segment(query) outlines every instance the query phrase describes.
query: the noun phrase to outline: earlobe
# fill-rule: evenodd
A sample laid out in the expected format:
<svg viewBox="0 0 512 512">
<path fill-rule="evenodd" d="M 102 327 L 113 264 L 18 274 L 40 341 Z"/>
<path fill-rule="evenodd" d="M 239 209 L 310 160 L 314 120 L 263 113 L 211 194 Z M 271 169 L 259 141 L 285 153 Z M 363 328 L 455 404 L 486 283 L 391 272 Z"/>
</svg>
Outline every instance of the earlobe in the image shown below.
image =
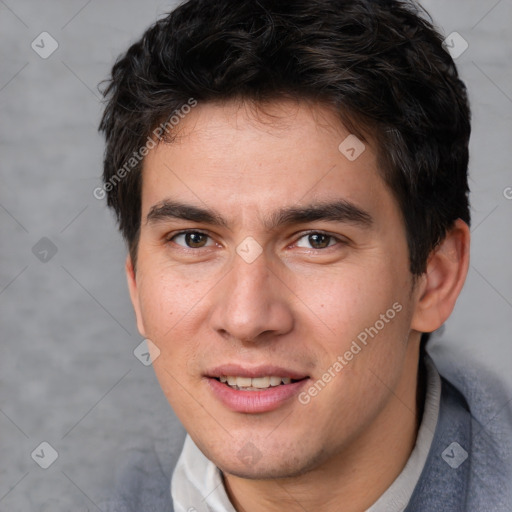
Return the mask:
<svg viewBox="0 0 512 512">
<path fill-rule="evenodd" d="M 128 255 L 126 259 L 125 265 L 125 269 L 131 302 L 135 313 L 137 325 L 138 330 L 141 336 L 146 337 L 141 311 L 140 304 L 138 288 L 135 270 L 130 255 Z"/>
<path fill-rule="evenodd" d="M 434 249 L 429 258 L 426 271 L 422 278 L 416 306 L 411 325 L 412 329 L 421 332 L 431 332 L 437 329 L 445 322 L 452 312 L 467 275 L 469 264 L 470 231 L 468 225 L 463 221 L 458 219 L 447 233 L 442 242 Z"/>
</svg>

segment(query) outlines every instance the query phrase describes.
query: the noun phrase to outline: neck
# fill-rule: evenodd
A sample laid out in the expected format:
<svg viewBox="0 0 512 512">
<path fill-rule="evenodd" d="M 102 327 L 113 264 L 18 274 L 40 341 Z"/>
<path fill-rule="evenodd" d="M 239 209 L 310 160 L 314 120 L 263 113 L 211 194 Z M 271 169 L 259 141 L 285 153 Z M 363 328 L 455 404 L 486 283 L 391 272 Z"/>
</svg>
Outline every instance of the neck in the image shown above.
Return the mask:
<svg viewBox="0 0 512 512">
<path fill-rule="evenodd" d="M 386 491 L 403 469 L 414 447 L 421 418 L 424 398 L 424 371 L 418 372 L 418 350 L 411 348 L 407 354 L 402 377 L 387 403 L 374 422 L 342 451 L 336 454 L 320 466 L 300 476 L 275 480 L 250 480 L 223 473 L 225 487 L 232 504 L 238 512 L 281 512 L 285 504 L 287 510 L 297 511 L 310 510 L 357 512 L 368 509 Z M 381 385 L 386 385 L 382 376 L 376 376 Z"/>
</svg>

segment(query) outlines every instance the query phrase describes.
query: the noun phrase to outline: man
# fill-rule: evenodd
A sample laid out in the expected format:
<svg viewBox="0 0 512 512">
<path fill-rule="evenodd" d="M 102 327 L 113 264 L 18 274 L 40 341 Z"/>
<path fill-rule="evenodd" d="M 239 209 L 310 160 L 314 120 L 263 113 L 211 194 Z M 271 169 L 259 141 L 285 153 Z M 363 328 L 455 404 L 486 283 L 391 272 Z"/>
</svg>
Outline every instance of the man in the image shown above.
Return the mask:
<svg viewBox="0 0 512 512">
<path fill-rule="evenodd" d="M 424 347 L 429 335 L 447 320 L 463 285 L 469 265 L 469 216 L 467 174 L 470 115 L 465 89 L 439 35 L 413 4 L 398 1 L 274 0 L 190 0 L 151 27 L 115 64 L 105 95 L 108 101 L 100 127 L 106 138 L 103 190 L 116 213 L 129 250 L 125 268 L 139 332 L 147 340 L 161 387 L 188 434 L 170 482 L 157 473 L 121 491 L 124 497 L 113 504 L 113 510 L 239 511 L 252 512 L 283 510 L 364 511 L 512 510 L 507 492 L 506 439 L 496 439 L 478 421 L 463 395 L 438 373 Z"/>
</svg>

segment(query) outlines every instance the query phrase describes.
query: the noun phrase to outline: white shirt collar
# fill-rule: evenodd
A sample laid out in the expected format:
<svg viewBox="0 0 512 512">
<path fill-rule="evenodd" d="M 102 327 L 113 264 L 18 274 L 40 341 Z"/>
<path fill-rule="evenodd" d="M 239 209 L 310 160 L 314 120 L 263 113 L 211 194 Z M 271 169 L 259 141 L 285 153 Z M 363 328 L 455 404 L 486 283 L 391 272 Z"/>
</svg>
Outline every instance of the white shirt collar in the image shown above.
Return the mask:
<svg viewBox="0 0 512 512">
<path fill-rule="evenodd" d="M 205 457 L 188 434 L 172 477 L 171 482 L 171 492 L 175 512 L 236 512 L 228 497 L 224 487 L 221 473 L 214 463 Z M 426 461 L 432 442 L 438 419 L 441 391 L 441 379 L 430 356 L 426 355 L 425 359 L 427 380 L 426 387 L 426 396 L 422 421 L 419 429 L 415 446 L 405 466 L 402 471 L 391 485 L 384 493 L 366 512 L 402 512 L 407 505 L 417 484 Z"/>
</svg>

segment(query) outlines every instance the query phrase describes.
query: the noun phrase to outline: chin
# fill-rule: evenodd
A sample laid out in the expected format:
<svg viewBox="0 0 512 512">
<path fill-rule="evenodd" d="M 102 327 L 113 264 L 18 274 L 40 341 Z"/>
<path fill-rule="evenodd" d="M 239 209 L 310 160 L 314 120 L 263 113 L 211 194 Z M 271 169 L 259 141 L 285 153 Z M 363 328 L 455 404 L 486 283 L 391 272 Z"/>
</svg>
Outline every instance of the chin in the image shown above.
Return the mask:
<svg viewBox="0 0 512 512">
<path fill-rule="evenodd" d="M 228 474 L 240 478 L 251 480 L 269 480 L 291 478 L 296 477 L 307 472 L 308 471 L 301 471 L 297 468 L 273 466 L 266 466 L 263 464 L 258 465 L 258 467 L 249 468 L 248 466 L 237 464 L 234 464 L 222 467 L 218 466 L 222 473 Z"/>
<path fill-rule="evenodd" d="M 279 454 L 275 451 L 271 451 L 267 454 L 261 453 L 253 456 L 252 461 L 248 454 L 244 460 L 242 456 L 250 451 L 242 449 L 228 458 L 224 457 L 216 457 L 210 458 L 222 472 L 240 478 L 255 480 L 267 480 L 293 478 L 303 475 L 314 469 L 319 464 L 324 460 L 325 456 L 322 452 L 310 455 L 302 452 L 299 456 L 286 453 Z"/>
</svg>

